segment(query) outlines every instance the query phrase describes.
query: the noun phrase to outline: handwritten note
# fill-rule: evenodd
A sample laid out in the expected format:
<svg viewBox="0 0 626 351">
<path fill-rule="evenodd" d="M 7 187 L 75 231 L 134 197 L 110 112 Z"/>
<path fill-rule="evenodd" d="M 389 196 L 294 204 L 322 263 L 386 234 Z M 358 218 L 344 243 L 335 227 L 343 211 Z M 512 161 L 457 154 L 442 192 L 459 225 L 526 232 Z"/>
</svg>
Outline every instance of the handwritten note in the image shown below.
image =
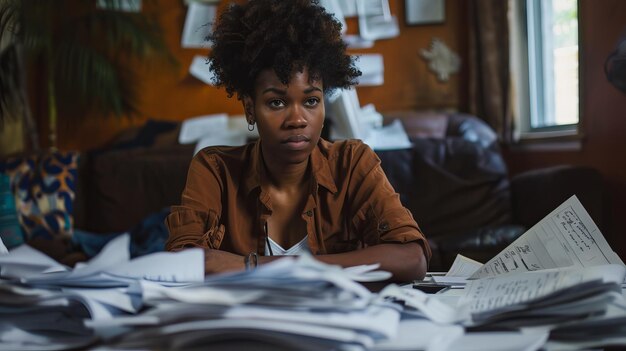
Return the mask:
<svg viewBox="0 0 626 351">
<path fill-rule="evenodd" d="M 611 248 L 594 222 L 576 197 L 572 196 L 511 244 L 495 257 L 481 267 L 477 272 L 472 275 L 471 279 L 487 277 L 510 273 L 532 271 L 561 267 L 586 267 L 607 264 L 624 264 Z"/>
<path fill-rule="evenodd" d="M 600 280 L 607 282 L 621 283 L 626 273 L 626 267 L 620 263 L 600 266 L 584 267 L 574 267 L 563 269 L 554 269 L 524 273 L 513 275 L 504 275 L 469 281 L 465 289 L 465 293 L 459 301 L 459 305 L 463 305 L 471 312 L 481 312 L 525 302 L 580 283 L 595 280 Z"/>
</svg>

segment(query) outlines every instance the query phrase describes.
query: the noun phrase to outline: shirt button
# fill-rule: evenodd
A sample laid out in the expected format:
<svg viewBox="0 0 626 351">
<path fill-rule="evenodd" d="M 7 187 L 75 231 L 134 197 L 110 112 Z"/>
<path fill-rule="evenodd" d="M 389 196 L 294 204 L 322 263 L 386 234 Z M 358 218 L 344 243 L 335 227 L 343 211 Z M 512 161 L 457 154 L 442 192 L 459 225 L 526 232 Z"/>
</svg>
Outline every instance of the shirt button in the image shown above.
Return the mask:
<svg viewBox="0 0 626 351">
<path fill-rule="evenodd" d="M 382 231 L 388 231 L 389 229 L 389 225 L 386 223 L 380 223 L 379 226 L 379 230 Z"/>
<path fill-rule="evenodd" d="M 313 215 L 313 211 L 309 210 L 304 213 L 309 217 L 312 217 Z"/>
</svg>

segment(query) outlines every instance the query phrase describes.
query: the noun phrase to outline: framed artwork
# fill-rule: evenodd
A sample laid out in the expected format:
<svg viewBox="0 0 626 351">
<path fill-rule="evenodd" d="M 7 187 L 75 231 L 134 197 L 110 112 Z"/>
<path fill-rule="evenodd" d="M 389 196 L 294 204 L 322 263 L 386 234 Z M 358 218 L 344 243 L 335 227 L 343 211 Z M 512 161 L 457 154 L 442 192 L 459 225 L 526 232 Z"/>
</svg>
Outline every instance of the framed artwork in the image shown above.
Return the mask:
<svg viewBox="0 0 626 351">
<path fill-rule="evenodd" d="M 405 0 L 405 20 L 407 25 L 442 24 L 445 20 L 445 0 Z"/>
</svg>

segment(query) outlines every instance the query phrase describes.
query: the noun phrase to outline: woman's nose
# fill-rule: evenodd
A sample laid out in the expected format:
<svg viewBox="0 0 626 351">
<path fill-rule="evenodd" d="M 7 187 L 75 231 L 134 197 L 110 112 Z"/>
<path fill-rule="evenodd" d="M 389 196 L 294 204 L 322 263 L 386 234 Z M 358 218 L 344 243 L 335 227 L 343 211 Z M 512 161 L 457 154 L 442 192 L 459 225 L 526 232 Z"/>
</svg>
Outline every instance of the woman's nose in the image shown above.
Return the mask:
<svg viewBox="0 0 626 351">
<path fill-rule="evenodd" d="M 295 105 L 289 111 L 285 121 L 285 126 L 289 128 L 301 128 L 307 126 L 307 121 L 305 117 L 305 111 L 303 111 L 303 107 Z"/>
</svg>

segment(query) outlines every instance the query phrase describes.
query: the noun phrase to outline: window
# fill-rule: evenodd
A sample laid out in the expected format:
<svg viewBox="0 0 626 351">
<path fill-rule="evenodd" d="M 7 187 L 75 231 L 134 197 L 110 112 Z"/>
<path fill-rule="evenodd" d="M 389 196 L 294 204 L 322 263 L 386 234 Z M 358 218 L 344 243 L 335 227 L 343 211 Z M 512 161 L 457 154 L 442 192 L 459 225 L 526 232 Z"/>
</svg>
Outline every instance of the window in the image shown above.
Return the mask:
<svg viewBox="0 0 626 351">
<path fill-rule="evenodd" d="M 577 135 L 579 119 L 579 61 L 578 28 L 578 0 L 512 0 L 511 33 L 511 67 L 514 99 L 514 109 L 518 124 L 517 136 L 521 139 L 526 139 Z"/>
</svg>

